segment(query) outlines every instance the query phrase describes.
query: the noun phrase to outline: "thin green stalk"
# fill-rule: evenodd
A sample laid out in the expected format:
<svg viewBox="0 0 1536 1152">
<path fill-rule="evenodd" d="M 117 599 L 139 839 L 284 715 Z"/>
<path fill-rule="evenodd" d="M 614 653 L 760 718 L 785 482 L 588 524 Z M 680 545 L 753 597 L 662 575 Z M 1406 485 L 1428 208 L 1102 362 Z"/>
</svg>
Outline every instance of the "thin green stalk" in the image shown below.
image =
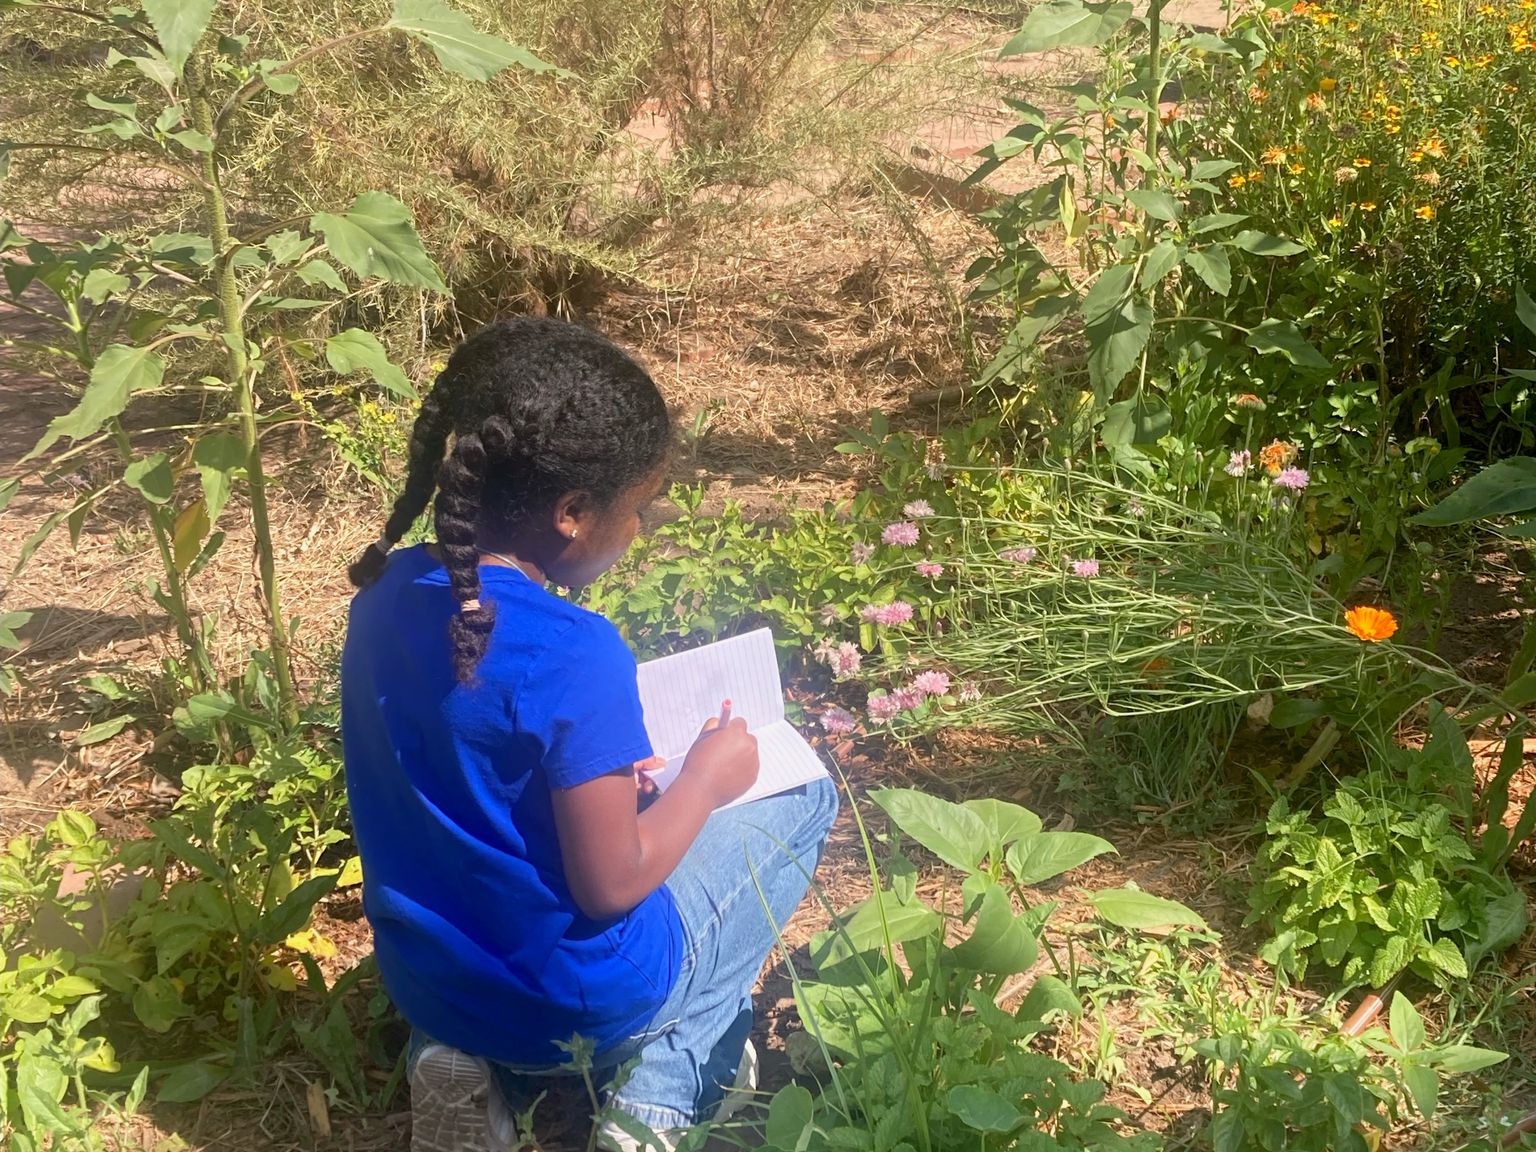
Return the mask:
<svg viewBox="0 0 1536 1152">
<path fill-rule="evenodd" d="M 221 318 L 224 328 L 228 372 L 239 415 L 259 572 L 270 632 L 273 667 L 282 721 L 291 728 L 298 724 L 298 707 L 291 669 L 289 640 L 283 615 L 270 521 L 254 393 L 255 371 L 248 357 L 244 318 L 232 258 L 234 254 L 216 148 L 203 156 L 204 198 L 216 260 L 215 272 Z M 197 130 L 212 138 L 215 130 L 212 111 L 200 79 L 190 101 Z"/>
<path fill-rule="evenodd" d="M 1149 13 L 1149 40 L 1148 53 L 1149 89 L 1147 95 L 1149 110 L 1146 132 L 1146 152 L 1154 163 L 1143 174 L 1143 184 L 1150 186 L 1156 177 L 1160 124 L 1159 105 L 1162 88 L 1161 29 L 1161 15 L 1166 0 L 1152 0 Z"/>
</svg>

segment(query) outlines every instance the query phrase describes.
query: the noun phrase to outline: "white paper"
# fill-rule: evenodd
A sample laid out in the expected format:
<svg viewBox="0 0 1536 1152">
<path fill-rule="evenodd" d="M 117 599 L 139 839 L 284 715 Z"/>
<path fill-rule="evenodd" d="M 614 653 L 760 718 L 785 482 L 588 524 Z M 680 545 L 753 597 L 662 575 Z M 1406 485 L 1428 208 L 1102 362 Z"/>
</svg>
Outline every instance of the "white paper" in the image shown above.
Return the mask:
<svg viewBox="0 0 1536 1152">
<path fill-rule="evenodd" d="M 826 776 L 827 770 L 811 746 L 785 718 L 783 695 L 771 630 L 759 630 L 639 665 L 638 684 L 645 725 L 655 753 L 667 759 L 667 767 L 650 775 L 662 792 L 675 779 L 689 750 L 706 720 L 719 715 L 722 701 L 731 700 L 733 717 L 742 718 L 758 742 L 760 770 L 756 784 L 727 808 L 782 792 Z"/>
</svg>

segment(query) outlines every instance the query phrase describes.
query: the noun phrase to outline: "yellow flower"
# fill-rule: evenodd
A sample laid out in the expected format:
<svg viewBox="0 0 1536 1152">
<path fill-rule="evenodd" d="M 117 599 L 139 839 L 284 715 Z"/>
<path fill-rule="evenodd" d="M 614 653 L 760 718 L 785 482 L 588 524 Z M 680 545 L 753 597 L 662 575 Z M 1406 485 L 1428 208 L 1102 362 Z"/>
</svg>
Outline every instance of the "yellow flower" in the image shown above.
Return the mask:
<svg viewBox="0 0 1536 1152">
<path fill-rule="evenodd" d="M 1272 147 L 1265 150 L 1260 157 L 1260 163 L 1268 165 L 1279 165 L 1285 162 L 1287 154 L 1284 149 L 1277 147 Z"/>
<path fill-rule="evenodd" d="M 1437 135 L 1433 135 L 1419 145 L 1426 155 L 1436 159 L 1443 159 L 1446 155 L 1443 142 Z"/>
<path fill-rule="evenodd" d="M 1477 13 L 1483 16 L 1491 16 L 1496 15 L 1496 10 L 1491 4 L 1483 3 L 1478 6 Z"/>
<path fill-rule="evenodd" d="M 1389 638 L 1398 630 L 1398 624 L 1395 618 L 1389 611 L 1367 606 L 1358 606 L 1346 612 L 1346 629 L 1364 642 L 1377 643 Z"/>
<path fill-rule="evenodd" d="M 1423 161 L 1425 154 L 1422 150 L 1414 150 L 1409 154 L 1408 158 L 1411 163 L 1419 163 Z"/>
<path fill-rule="evenodd" d="M 1288 166 L 1288 170 L 1291 174 L 1296 175 L 1303 173 L 1305 170 L 1304 165 L 1297 163 L 1292 163 Z"/>
<path fill-rule="evenodd" d="M 1474 67 L 1485 67 L 1496 59 L 1493 54 L 1483 54 L 1476 58 L 1473 62 Z"/>
<path fill-rule="evenodd" d="M 1353 166 L 1357 168 L 1368 168 L 1372 166 L 1372 161 L 1369 157 L 1358 156 L 1353 159 Z"/>
<path fill-rule="evenodd" d="M 1395 122 L 1384 125 L 1384 131 L 1388 134 L 1399 134 L 1401 131 L 1401 125 Z"/>
<path fill-rule="evenodd" d="M 1373 201 L 1361 201 L 1358 206 L 1362 212 L 1374 212 L 1377 208 L 1377 204 Z"/>
<path fill-rule="evenodd" d="M 1234 189 L 1241 189 L 1247 182 L 1247 178 L 1241 174 L 1235 174 L 1228 179 L 1228 186 Z"/>
<path fill-rule="evenodd" d="M 1447 67 L 1456 68 L 1460 66 L 1460 62 L 1459 58 L 1453 55 L 1448 55 L 1442 58 Z"/>
<path fill-rule="evenodd" d="M 1338 215 L 1334 215 L 1325 222 L 1327 228 L 1335 230 L 1341 228 L 1343 223 L 1342 218 Z"/>
<path fill-rule="evenodd" d="M 1337 88 L 1337 80 L 1332 77 L 1323 77 L 1319 83 L 1319 90 L 1324 93 L 1331 93 Z"/>
<path fill-rule="evenodd" d="M 1296 446 L 1287 442 L 1277 440 L 1260 450 L 1259 457 L 1260 464 L 1272 477 L 1277 475 L 1297 459 L 1299 452 Z"/>
<path fill-rule="evenodd" d="M 1248 182 L 1256 183 L 1262 181 L 1264 173 L 1260 170 L 1252 170 L 1247 175 Z"/>
<path fill-rule="evenodd" d="M 1436 211 L 1434 207 L 1430 205 L 1423 205 L 1414 209 L 1414 216 L 1422 220 L 1430 220 L 1435 217 Z"/>
</svg>

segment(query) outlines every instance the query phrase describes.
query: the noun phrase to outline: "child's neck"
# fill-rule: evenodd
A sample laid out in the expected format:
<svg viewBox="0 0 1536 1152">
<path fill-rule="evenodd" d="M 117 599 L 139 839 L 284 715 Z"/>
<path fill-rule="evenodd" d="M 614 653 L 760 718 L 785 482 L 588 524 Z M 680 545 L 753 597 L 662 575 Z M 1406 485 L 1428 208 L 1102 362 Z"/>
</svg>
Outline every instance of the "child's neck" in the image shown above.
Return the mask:
<svg viewBox="0 0 1536 1152">
<path fill-rule="evenodd" d="M 495 552 L 484 549 L 480 549 L 480 563 L 515 568 L 541 586 L 548 584 L 547 574 L 537 562 L 519 557 L 510 547 L 507 551 Z M 426 547 L 427 552 L 440 563 L 443 559 L 439 545 L 429 543 Z"/>
</svg>

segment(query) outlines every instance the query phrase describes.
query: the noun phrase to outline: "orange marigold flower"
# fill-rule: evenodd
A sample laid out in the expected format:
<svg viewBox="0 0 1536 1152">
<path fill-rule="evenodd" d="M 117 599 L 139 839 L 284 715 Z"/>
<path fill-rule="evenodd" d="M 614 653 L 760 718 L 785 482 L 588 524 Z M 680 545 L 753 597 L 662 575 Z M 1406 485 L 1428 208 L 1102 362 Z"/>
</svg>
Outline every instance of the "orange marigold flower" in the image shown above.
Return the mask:
<svg viewBox="0 0 1536 1152">
<path fill-rule="evenodd" d="M 1419 146 L 1425 154 L 1436 159 L 1443 159 L 1446 154 L 1443 142 L 1437 135 L 1432 135 Z"/>
<path fill-rule="evenodd" d="M 1389 611 L 1367 606 L 1358 606 L 1346 612 L 1346 628 L 1354 635 L 1365 642 L 1376 643 L 1390 638 L 1398 629 L 1398 621 Z"/>
<path fill-rule="evenodd" d="M 1285 150 L 1279 147 L 1272 147 L 1265 150 L 1260 157 L 1260 163 L 1277 165 L 1285 163 L 1287 154 Z"/>
<path fill-rule="evenodd" d="M 1252 393 L 1243 393 L 1233 397 L 1232 404 L 1237 408 L 1247 410 L 1264 411 L 1267 406 L 1265 401 L 1257 395 Z"/>
<path fill-rule="evenodd" d="M 1297 459 L 1299 452 L 1296 446 L 1287 442 L 1277 440 L 1259 451 L 1259 463 L 1272 476 L 1276 476 Z"/>
<path fill-rule="evenodd" d="M 1249 87 L 1247 94 L 1250 100 L 1256 103 L 1261 103 L 1268 98 L 1269 94 L 1267 90 L 1257 85 L 1253 85 Z"/>
<path fill-rule="evenodd" d="M 1320 94 L 1314 92 L 1307 95 L 1305 102 L 1305 106 L 1309 111 L 1318 112 L 1323 110 L 1326 106 L 1324 99 Z"/>
<path fill-rule="evenodd" d="M 1432 205 L 1423 205 L 1414 209 L 1414 216 L 1422 220 L 1430 220 L 1435 217 L 1436 211 Z"/>
</svg>

